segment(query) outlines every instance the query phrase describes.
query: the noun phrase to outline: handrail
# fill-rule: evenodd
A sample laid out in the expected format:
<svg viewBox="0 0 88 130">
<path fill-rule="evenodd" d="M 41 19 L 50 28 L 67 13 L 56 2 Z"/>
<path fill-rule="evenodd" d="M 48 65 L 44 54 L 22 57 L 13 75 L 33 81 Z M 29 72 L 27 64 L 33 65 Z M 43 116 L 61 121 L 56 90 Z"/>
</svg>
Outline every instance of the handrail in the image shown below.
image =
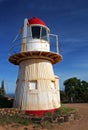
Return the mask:
<svg viewBox="0 0 88 130">
<path fill-rule="evenodd" d="M 57 51 L 55 52 L 59 53 L 58 42 L 58 35 L 52 34 L 49 35 L 51 36 L 55 36 L 56 38 L 56 49 Z"/>
<path fill-rule="evenodd" d="M 27 38 L 25 39 L 32 39 L 32 37 L 31 36 L 27 36 L 29 37 L 18 38 L 14 41 L 12 45 L 10 46 L 9 53 L 11 55 L 21 52 L 21 47 L 23 39 Z M 53 34 L 49 34 L 49 37 L 50 49 L 51 52 L 59 53 L 58 40 L 58 35 Z M 29 43 L 26 43 L 26 45 L 29 44 Z M 32 41 L 30 40 L 30 44 Z M 41 38 L 40 40 L 42 40 Z"/>
</svg>

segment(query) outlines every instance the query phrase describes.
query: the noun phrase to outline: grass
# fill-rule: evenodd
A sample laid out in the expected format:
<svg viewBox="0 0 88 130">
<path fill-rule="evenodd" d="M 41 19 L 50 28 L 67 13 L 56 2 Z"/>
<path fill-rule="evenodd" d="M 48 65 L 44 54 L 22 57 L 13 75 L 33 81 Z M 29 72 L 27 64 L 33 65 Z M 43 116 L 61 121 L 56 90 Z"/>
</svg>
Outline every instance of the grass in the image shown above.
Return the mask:
<svg viewBox="0 0 88 130">
<path fill-rule="evenodd" d="M 31 119 L 30 116 L 27 118 L 25 118 L 25 114 L 23 117 L 17 116 L 13 116 L 3 115 L 5 116 L 1 116 L 0 119 L 0 125 L 10 124 L 14 124 L 25 125 L 26 126 L 32 123 L 33 124 Z M 46 119 L 46 121 L 45 119 L 42 125 L 45 126 L 46 126 L 52 122 L 50 120 L 54 118 L 55 116 L 55 119 L 58 115 L 61 116 L 67 115 L 71 113 L 76 112 L 76 110 L 72 108 L 66 107 L 63 105 L 61 105 L 61 108 L 57 110 L 57 111 L 53 113 L 49 112 L 44 115 L 44 116 L 51 117 Z"/>
<path fill-rule="evenodd" d="M 66 107 L 63 105 L 62 104 L 60 110 L 58 110 L 54 113 L 61 115 L 65 115 L 76 112 L 76 109 L 72 108 Z"/>
<path fill-rule="evenodd" d="M 45 113 L 45 116 L 49 118 L 47 118 L 48 120 L 43 121 L 41 125 L 43 129 L 44 128 L 48 128 L 48 129 L 53 127 L 53 125 L 52 120 L 53 122 L 56 118 L 58 121 L 58 117 L 63 117 L 67 116 L 67 117 L 71 114 L 73 113 L 76 114 L 76 109 L 72 108 L 66 107 L 63 105 L 61 105 L 61 108 L 57 110 L 53 113 L 49 112 Z M 59 124 L 61 123 L 57 121 L 57 124 Z M 77 119 L 75 116 L 74 114 L 75 119 Z M 77 115 L 76 115 L 77 117 L 79 116 Z M 56 123 L 55 122 L 55 124 L 56 124 Z"/>
<path fill-rule="evenodd" d="M 67 115 L 71 113 L 75 113 L 76 111 L 76 109 L 72 108 L 66 107 L 62 104 L 60 109 L 57 110 L 53 113 L 49 112 L 45 113 L 45 116 L 52 117 L 50 116 L 56 115 L 57 116 L 58 115 L 62 116 L 63 115 Z"/>
<path fill-rule="evenodd" d="M 16 124 L 25 125 L 29 125 L 30 123 L 30 119 L 24 118 L 22 118 L 18 116 L 11 116 L 13 117 L 7 116 L 2 116 L 0 119 L 0 124 L 2 125 L 15 123 Z"/>
</svg>

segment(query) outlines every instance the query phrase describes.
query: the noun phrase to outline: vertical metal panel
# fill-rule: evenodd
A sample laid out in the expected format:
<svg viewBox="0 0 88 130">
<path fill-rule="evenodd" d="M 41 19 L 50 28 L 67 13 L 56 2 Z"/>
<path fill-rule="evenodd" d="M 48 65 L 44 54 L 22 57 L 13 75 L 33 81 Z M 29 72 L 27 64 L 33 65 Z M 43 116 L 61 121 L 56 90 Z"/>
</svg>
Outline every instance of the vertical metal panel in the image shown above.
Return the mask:
<svg viewBox="0 0 88 130">
<path fill-rule="evenodd" d="M 23 36 L 23 40 L 22 38 L 23 42 L 21 43 L 26 43 L 27 31 L 27 24 L 28 20 L 26 19 L 25 18 L 24 23 Z"/>
</svg>

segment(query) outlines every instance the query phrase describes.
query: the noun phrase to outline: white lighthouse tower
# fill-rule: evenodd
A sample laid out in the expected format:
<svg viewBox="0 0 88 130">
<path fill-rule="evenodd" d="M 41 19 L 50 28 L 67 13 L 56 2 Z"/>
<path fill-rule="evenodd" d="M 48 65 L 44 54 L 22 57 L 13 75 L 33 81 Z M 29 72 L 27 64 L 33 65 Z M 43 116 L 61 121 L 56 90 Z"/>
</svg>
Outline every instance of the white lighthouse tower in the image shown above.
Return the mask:
<svg viewBox="0 0 88 130">
<path fill-rule="evenodd" d="M 9 59 L 10 62 L 16 65 L 19 65 L 18 78 L 17 77 L 15 96 L 14 103 L 14 107 L 19 108 L 26 111 L 26 113 L 33 114 L 33 115 L 42 116 L 44 113 L 49 112 L 53 112 L 59 108 L 60 108 L 60 101 L 59 82 L 59 77 L 54 74 L 53 65 L 61 61 L 62 60 L 62 56 L 58 53 L 58 39 L 57 35 L 51 34 L 49 29 L 44 22 L 40 19 L 36 17 L 32 17 L 34 18 L 24 20 L 24 24 L 22 34 L 22 39 L 21 43 L 17 44 L 12 47 L 12 50 L 14 50 L 14 48 L 20 47 L 20 51 L 19 49 L 15 50 L 15 53 L 10 56 Z M 50 41 L 50 37 L 55 38 L 56 38 L 56 41 L 54 40 L 55 41 L 51 40 L 55 43 L 52 44 Z M 51 50 L 50 48 L 51 48 L 53 44 L 54 44 L 53 49 L 54 51 L 55 45 L 56 47 L 56 52 Z"/>
</svg>

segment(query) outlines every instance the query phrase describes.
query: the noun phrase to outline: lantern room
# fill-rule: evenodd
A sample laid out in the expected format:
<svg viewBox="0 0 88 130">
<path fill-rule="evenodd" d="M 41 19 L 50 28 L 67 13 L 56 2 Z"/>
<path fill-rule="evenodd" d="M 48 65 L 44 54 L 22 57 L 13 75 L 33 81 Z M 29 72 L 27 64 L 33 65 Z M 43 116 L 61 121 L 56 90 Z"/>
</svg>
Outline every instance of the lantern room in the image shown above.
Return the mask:
<svg viewBox="0 0 88 130">
<path fill-rule="evenodd" d="M 40 19 L 36 17 L 33 17 L 33 18 L 29 20 L 25 19 L 24 22 L 23 37 L 23 43 L 26 44 L 26 51 L 50 51 L 49 37 L 50 31 L 49 29 L 44 22 Z"/>
</svg>

